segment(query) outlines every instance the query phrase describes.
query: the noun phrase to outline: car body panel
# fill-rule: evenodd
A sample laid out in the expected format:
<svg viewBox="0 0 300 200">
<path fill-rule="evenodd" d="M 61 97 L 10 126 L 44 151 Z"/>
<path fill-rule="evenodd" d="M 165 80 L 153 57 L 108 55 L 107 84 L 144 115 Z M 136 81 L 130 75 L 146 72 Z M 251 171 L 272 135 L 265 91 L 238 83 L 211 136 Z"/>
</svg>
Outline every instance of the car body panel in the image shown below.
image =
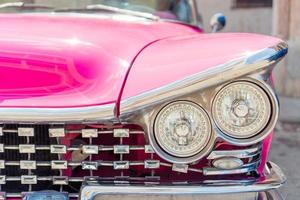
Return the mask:
<svg viewBox="0 0 300 200">
<path fill-rule="evenodd" d="M 181 80 L 194 74 L 204 72 L 209 69 L 217 67 L 222 64 L 233 61 L 262 50 L 266 48 L 274 46 L 281 42 L 281 40 L 273 37 L 254 34 L 242 33 L 220 33 L 216 34 L 199 34 L 190 36 L 165 39 L 154 44 L 145 49 L 135 61 L 130 71 L 122 96 L 122 101 L 149 91 L 154 90 L 168 84 Z M 157 76 L 158 73 L 162 76 Z"/>
<path fill-rule="evenodd" d="M 1 76 L 0 89 L 0 107 L 44 107 L 48 108 L 77 107 L 107 104 L 117 101 L 124 79 L 133 59 L 147 45 L 163 38 L 179 35 L 188 35 L 200 31 L 185 25 L 163 22 L 153 22 L 142 18 L 114 15 L 109 15 L 59 14 L 12 14 L 10 15 L 0 15 L 0 72 Z"/>
</svg>

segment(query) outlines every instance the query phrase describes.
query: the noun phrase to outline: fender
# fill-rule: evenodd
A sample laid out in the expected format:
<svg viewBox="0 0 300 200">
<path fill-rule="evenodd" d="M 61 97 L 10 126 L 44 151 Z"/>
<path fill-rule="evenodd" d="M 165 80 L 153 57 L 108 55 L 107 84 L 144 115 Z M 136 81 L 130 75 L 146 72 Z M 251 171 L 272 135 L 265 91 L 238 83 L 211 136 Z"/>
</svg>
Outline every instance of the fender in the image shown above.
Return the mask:
<svg viewBox="0 0 300 200">
<path fill-rule="evenodd" d="M 187 37 L 179 37 L 163 40 L 153 44 L 144 50 L 136 60 L 131 69 L 124 88 L 120 105 L 120 111 L 121 115 L 129 113 L 148 106 L 180 96 L 187 92 L 191 92 L 214 85 L 217 85 L 229 80 L 267 69 L 272 71 L 272 67 L 287 53 L 288 49 L 287 44 L 277 38 L 255 34 L 233 33 L 219 34 L 207 34 L 195 35 Z"/>
</svg>

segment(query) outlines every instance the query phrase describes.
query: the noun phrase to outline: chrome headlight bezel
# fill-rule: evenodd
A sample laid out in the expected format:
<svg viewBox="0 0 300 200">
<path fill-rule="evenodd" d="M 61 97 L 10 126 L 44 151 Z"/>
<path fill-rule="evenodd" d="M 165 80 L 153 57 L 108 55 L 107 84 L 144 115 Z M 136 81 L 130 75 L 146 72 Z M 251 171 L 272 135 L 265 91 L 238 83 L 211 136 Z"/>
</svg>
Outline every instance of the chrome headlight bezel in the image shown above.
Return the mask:
<svg viewBox="0 0 300 200">
<path fill-rule="evenodd" d="M 244 139 L 251 138 L 259 134 L 266 127 L 269 122 L 272 113 L 271 102 L 269 97 L 267 93 L 258 85 L 248 81 L 237 81 L 228 84 L 223 87 L 218 91 L 213 100 L 212 107 L 212 117 L 217 127 L 225 134 L 230 137 L 237 139 Z"/>
<path fill-rule="evenodd" d="M 168 104 L 161 109 L 157 115 L 154 122 L 154 136 L 156 141 L 162 150 L 175 157 L 184 158 L 188 158 L 200 153 L 205 147 L 208 144 L 212 134 L 212 131 L 210 119 L 208 115 L 204 109 L 198 105 L 192 102 L 188 101 L 176 101 Z"/>
<path fill-rule="evenodd" d="M 272 84 L 260 78 L 257 78 L 257 76 L 254 76 L 254 78 L 250 77 L 235 80 L 218 87 L 218 88 L 215 93 L 214 96 L 211 106 L 211 113 L 212 121 L 214 122 L 215 130 L 218 136 L 218 137 L 222 138 L 231 144 L 241 146 L 252 145 L 264 140 L 271 133 L 275 126 L 277 122 L 279 114 L 279 104 L 278 99 L 274 91 L 274 88 L 271 86 Z M 233 137 L 229 134 L 221 130 L 217 125 L 213 116 L 213 103 L 216 96 L 222 89 L 228 85 L 229 85 L 237 82 L 247 82 L 251 84 L 253 84 L 260 88 L 267 96 L 269 100 L 271 108 L 270 111 L 270 116 L 268 122 L 262 127 L 261 128 L 259 132 L 250 137 L 244 138 Z"/>
<path fill-rule="evenodd" d="M 194 102 L 186 100 L 176 100 L 178 101 L 173 101 L 163 105 L 155 114 L 155 117 L 151 124 L 152 124 L 152 132 L 149 136 L 149 140 L 156 153 L 166 160 L 175 163 L 182 164 L 186 164 L 194 162 L 200 159 L 209 153 L 213 145 L 211 144 L 214 142 L 211 120 L 207 112 L 199 105 Z M 179 104 L 191 106 L 197 109 L 198 114 L 202 113 L 201 114 L 202 119 L 204 119 L 207 126 L 207 131 L 204 140 L 195 147 L 193 153 L 181 154 L 176 155 L 173 151 L 173 153 L 165 147 L 162 140 L 157 138 L 156 134 L 158 134 L 158 127 L 157 129 L 158 121 L 163 113 L 171 107 L 177 105 L 181 105 Z"/>
</svg>

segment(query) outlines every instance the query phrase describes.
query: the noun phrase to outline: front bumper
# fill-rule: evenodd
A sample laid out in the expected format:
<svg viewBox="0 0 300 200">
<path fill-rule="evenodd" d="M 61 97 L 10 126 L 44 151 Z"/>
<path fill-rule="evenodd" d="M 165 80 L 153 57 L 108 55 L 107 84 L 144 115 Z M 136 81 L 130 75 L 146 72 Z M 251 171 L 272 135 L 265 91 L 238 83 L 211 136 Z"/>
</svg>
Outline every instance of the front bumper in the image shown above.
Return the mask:
<svg viewBox="0 0 300 200">
<path fill-rule="evenodd" d="M 118 196 L 123 198 L 127 196 L 164 196 L 173 195 L 177 196 L 181 195 L 190 196 L 200 195 L 201 198 L 205 196 L 212 200 L 219 198 L 224 200 L 224 197 L 229 197 L 225 199 L 235 199 L 234 195 L 239 199 L 274 200 L 281 199 L 280 195 L 274 190 L 280 187 L 285 183 L 286 179 L 280 168 L 275 163 L 268 162 L 266 168 L 264 177 L 258 177 L 255 181 L 251 180 L 231 180 L 233 181 L 224 180 L 204 181 L 200 183 L 191 183 L 179 182 L 165 183 L 151 182 L 137 183 L 122 181 L 113 184 L 108 182 L 101 182 L 97 181 L 87 182 L 82 188 L 80 195 L 81 200 L 103 199 L 107 199 L 107 196 Z"/>
<path fill-rule="evenodd" d="M 230 194 L 201 195 L 202 196 L 196 195 L 175 195 L 177 196 L 171 195 L 149 195 L 145 196 L 137 195 L 115 195 L 111 196 L 103 195 L 99 195 L 95 197 L 95 200 L 121 200 L 119 199 L 126 200 L 138 199 L 141 200 L 283 200 L 282 196 L 275 189 L 271 191 L 252 193 Z"/>
</svg>

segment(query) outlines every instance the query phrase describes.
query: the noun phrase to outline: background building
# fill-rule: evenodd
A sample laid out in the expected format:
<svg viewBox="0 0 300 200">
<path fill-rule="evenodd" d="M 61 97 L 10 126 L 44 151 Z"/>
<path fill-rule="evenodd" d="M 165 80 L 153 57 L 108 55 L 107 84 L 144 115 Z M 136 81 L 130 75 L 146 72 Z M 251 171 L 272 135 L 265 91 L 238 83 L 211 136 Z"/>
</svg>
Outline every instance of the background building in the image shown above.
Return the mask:
<svg viewBox="0 0 300 200">
<path fill-rule="evenodd" d="M 221 0 L 197 0 L 198 10 L 202 16 L 205 30 L 208 31 L 210 30 L 209 23 L 211 17 L 216 13 L 220 12 L 224 13 L 227 19 L 227 24 L 223 32 L 249 32 L 265 34 L 271 35 L 272 31 L 272 14 L 273 16 L 272 7 L 272 1 L 268 0 Z"/>
</svg>

